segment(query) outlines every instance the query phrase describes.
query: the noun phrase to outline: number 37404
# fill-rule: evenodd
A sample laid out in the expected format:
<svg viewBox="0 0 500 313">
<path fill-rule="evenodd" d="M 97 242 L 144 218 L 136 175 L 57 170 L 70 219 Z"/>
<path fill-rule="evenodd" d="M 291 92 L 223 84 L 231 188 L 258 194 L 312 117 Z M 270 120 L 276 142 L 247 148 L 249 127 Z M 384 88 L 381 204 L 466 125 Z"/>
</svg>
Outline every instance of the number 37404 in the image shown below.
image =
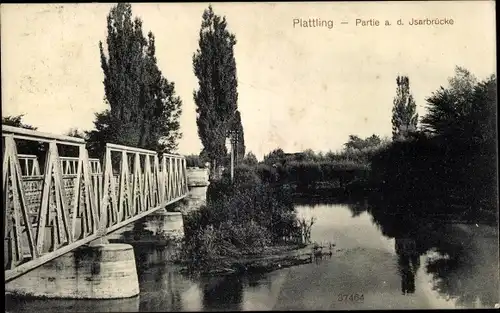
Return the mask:
<svg viewBox="0 0 500 313">
<path fill-rule="evenodd" d="M 364 295 L 362 294 L 339 294 L 337 298 L 338 301 L 345 302 L 363 302 L 364 300 Z"/>
</svg>

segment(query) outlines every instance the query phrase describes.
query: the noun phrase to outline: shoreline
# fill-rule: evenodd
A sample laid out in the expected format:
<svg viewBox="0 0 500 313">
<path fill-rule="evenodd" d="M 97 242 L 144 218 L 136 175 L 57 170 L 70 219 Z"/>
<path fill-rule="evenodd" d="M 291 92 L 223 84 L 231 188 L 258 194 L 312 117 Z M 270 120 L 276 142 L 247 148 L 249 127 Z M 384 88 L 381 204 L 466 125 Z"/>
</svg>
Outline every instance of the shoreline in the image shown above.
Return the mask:
<svg viewBox="0 0 500 313">
<path fill-rule="evenodd" d="M 214 276 L 237 275 L 246 274 L 267 273 L 276 270 L 304 264 L 312 263 L 313 259 L 313 250 L 314 244 L 307 245 L 296 245 L 293 249 L 286 245 L 280 245 L 268 247 L 268 250 L 259 254 L 249 255 L 244 255 L 239 258 L 231 259 L 227 258 L 214 260 L 212 264 L 216 264 L 222 261 L 229 261 L 228 265 L 209 270 L 189 271 L 186 261 L 182 262 L 184 266 L 181 270 L 181 273 L 189 275 L 210 276 Z M 272 251 L 272 249 L 276 250 L 281 248 L 281 251 Z M 329 253 L 322 253 L 323 256 Z"/>
</svg>

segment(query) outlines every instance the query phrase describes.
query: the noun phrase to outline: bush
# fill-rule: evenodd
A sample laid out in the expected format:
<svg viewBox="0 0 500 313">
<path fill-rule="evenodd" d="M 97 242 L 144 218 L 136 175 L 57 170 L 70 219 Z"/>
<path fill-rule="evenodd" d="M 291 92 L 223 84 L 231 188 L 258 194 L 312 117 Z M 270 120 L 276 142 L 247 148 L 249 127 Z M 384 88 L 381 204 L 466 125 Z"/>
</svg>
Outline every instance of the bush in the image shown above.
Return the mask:
<svg viewBox="0 0 500 313">
<path fill-rule="evenodd" d="M 281 185 L 269 183 L 259 179 L 258 168 L 240 164 L 235 170 L 233 184 L 228 171 L 224 172 L 221 181 L 210 183 L 207 193 L 207 205 L 186 215 L 184 223 L 185 233 L 185 257 L 188 261 L 192 270 L 202 270 L 213 267 L 215 263 L 225 267 L 234 259 L 246 254 L 259 253 L 268 245 L 286 242 L 292 243 L 292 238 L 296 238 L 299 230 L 296 216 L 289 192 Z"/>
<path fill-rule="evenodd" d="M 199 157 L 201 156 L 195 155 L 187 155 L 185 156 L 186 160 L 186 167 L 192 167 L 205 168 L 206 166 L 205 164 L 206 162 L 207 161 Z"/>
</svg>

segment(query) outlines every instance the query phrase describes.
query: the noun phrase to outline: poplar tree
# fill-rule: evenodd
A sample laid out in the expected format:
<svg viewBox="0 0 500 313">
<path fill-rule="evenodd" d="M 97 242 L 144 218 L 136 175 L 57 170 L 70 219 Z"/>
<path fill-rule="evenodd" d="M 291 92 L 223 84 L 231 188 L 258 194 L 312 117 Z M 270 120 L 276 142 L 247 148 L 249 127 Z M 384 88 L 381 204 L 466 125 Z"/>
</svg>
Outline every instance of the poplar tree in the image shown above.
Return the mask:
<svg viewBox="0 0 500 313">
<path fill-rule="evenodd" d="M 418 116 L 416 112 L 416 105 L 413 97 L 410 91 L 409 78 L 406 76 L 398 76 L 396 80 L 397 86 L 396 95 L 393 102 L 392 117 L 392 128 L 393 140 L 408 138 L 409 133 L 417 130 Z"/>
<path fill-rule="evenodd" d="M 182 103 L 179 97 L 175 95 L 174 83 L 164 78 L 158 67 L 155 52 L 155 37 L 150 31 L 146 39 L 143 34 L 142 21 L 138 18 L 132 19 L 132 12 L 131 5 L 127 3 L 120 3 L 112 8 L 107 18 L 107 56 L 104 50 L 103 43 L 99 42 L 101 65 L 104 75 L 105 100 L 109 106 L 108 110 L 96 114 L 95 126 L 96 130 L 89 132 L 89 143 L 91 150 L 98 151 L 98 155 L 103 153 L 106 142 L 114 143 L 165 152 L 174 151 L 177 146 L 177 140 L 181 137 L 179 121 Z"/>
<path fill-rule="evenodd" d="M 225 143 L 234 127 L 234 119 L 237 109 L 237 86 L 236 65 L 233 48 L 236 43 L 235 35 L 228 31 L 226 18 L 215 15 L 211 6 L 203 12 L 201 28 L 199 34 L 199 47 L 193 56 L 193 65 L 195 76 L 199 79 L 198 88 L 193 94 L 196 105 L 198 134 L 204 148 L 204 154 L 209 158 L 212 168 L 212 177 L 218 177 L 219 169 L 227 153 Z"/>
</svg>

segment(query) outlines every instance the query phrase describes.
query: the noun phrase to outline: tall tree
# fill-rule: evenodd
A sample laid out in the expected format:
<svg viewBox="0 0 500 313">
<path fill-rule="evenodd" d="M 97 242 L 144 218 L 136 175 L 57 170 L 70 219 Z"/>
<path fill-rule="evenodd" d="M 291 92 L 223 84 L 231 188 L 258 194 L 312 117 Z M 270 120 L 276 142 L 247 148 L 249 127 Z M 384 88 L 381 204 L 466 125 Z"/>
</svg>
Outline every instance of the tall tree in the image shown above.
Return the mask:
<svg viewBox="0 0 500 313">
<path fill-rule="evenodd" d="M 131 5 L 126 3 L 120 3 L 112 8 L 107 18 L 107 56 L 104 51 L 103 43 L 99 42 L 101 64 L 104 74 L 105 101 L 109 104 L 109 110 L 96 114 L 95 126 L 96 130 L 89 132 L 90 145 L 101 153 L 106 142 L 110 142 L 164 152 L 175 150 L 177 146 L 177 141 L 181 136 L 178 119 L 180 115 L 182 102 L 179 97 L 175 95 L 174 83 L 164 78 L 157 65 L 155 54 L 155 37 L 150 31 L 146 39 L 143 34 L 142 21 L 138 18 L 132 19 L 132 12 Z"/>
<path fill-rule="evenodd" d="M 410 90 L 409 78 L 406 76 L 398 76 L 396 80 L 397 86 L 396 95 L 393 102 L 392 117 L 392 128 L 393 140 L 400 139 L 404 139 L 408 137 L 409 133 L 413 132 L 417 130 L 418 116 L 416 112 L 416 105 Z"/>
<path fill-rule="evenodd" d="M 218 178 L 219 169 L 227 152 L 225 144 L 226 139 L 229 135 L 237 109 L 237 86 L 236 63 L 233 48 L 236 43 L 235 35 L 228 31 L 226 18 L 215 15 L 211 6 L 203 12 L 201 28 L 199 34 L 199 47 L 193 56 L 193 64 L 194 72 L 199 81 L 198 88 L 193 94 L 197 109 L 197 123 L 199 137 L 204 147 L 204 152 L 210 160 L 212 168 L 211 174 L 213 178 Z"/>
<path fill-rule="evenodd" d="M 455 76 L 448 80 L 449 84 L 447 88 L 442 87 L 426 99 L 427 103 L 428 112 L 422 119 L 422 123 L 423 129 L 430 133 L 445 137 L 451 140 L 466 139 L 472 138 L 473 129 L 479 130 L 480 126 L 476 124 L 483 122 L 476 117 L 476 115 L 489 108 L 488 104 L 492 101 L 485 101 L 484 97 L 477 98 L 480 94 L 475 91 L 482 91 L 476 87 L 485 86 L 485 84 L 479 85 L 476 77 L 467 70 L 461 67 L 455 67 Z M 489 85 L 496 87 L 496 78 L 491 77 Z M 487 95 L 487 90 L 483 90 L 483 94 Z M 481 103 L 477 103 L 479 99 L 483 99 Z M 491 111 L 485 115 L 491 114 Z"/>
</svg>

